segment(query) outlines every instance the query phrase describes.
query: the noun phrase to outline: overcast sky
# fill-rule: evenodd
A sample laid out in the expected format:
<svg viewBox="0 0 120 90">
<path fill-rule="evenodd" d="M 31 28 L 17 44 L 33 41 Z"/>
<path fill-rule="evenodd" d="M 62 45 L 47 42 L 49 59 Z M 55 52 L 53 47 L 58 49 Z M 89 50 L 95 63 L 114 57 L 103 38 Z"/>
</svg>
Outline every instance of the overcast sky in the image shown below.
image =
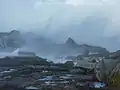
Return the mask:
<svg viewBox="0 0 120 90">
<path fill-rule="evenodd" d="M 25 31 L 31 31 L 36 32 L 40 34 L 44 34 L 44 35 L 53 39 L 59 42 L 62 42 L 66 40 L 69 36 L 76 40 L 79 43 L 86 43 L 106 47 L 110 50 L 113 50 L 120 49 L 120 9 L 119 11 L 120 5 L 120 0 L 0 0 L 0 31 L 8 31 L 12 29 L 17 29 Z"/>
</svg>

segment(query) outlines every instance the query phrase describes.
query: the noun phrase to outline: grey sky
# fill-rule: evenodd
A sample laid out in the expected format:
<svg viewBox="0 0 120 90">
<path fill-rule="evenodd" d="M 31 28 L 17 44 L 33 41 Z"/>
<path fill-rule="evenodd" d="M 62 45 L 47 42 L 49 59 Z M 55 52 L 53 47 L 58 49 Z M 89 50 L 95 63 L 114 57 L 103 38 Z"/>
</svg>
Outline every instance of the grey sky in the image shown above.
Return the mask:
<svg viewBox="0 0 120 90">
<path fill-rule="evenodd" d="M 38 31 L 40 35 L 41 33 L 59 42 L 63 42 L 64 41 L 70 36 L 74 38 L 78 43 L 86 43 L 95 45 L 99 45 L 104 47 L 108 47 L 108 49 L 113 50 L 114 50 L 119 47 L 120 41 L 120 36 L 119 38 L 120 32 L 120 9 L 119 11 L 120 5 L 120 1 L 118 0 L 0 0 L 0 30 L 3 31 L 8 31 L 11 29 L 17 29 L 25 31 L 33 31 L 38 33 Z M 60 38 L 55 38 L 58 37 Z"/>
</svg>

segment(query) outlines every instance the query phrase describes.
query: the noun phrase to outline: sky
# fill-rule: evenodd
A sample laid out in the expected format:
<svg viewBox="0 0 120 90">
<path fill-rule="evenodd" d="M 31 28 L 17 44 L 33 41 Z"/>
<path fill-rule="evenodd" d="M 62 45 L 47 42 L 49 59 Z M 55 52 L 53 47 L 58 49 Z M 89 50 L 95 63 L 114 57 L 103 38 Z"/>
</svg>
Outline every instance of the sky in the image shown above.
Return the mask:
<svg viewBox="0 0 120 90">
<path fill-rule="evenodd" d="M 58 42 L 59 43 L 64 42 L 68 37 L 72 37 L 77 43 L 85 43 L 89 44 L 102 46 L 107 48 L 112 51 L 115 50 L 120 49 L 119 45 L 120 43 L 120 9 L 119 11 L 120 5 L 120 0 L 0 0 L 0 31 L 9 31 L 12 29 L 16 29 L 18 30 L 30 32 L 31 31 L 40 35 L 43 35 L 52 39 Z"/>
</svg>

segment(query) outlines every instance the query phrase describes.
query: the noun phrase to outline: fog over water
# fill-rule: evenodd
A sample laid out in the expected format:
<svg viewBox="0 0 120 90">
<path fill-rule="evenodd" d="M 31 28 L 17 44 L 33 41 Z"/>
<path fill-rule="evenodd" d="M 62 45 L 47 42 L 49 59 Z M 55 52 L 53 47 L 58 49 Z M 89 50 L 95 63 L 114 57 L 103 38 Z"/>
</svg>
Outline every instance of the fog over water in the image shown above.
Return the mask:
<svg viewBox="0 0 120 90">
<path fill-rule="evenodd" d="M 120 43 L 120 18 L 119 20 L 120 14 L 120 9 L 119 11 L 120 5 L 120 1 L 118 0 L 0 0 L 0 31 L 10 31 L 11 29 L 15 29 L 19 30 L 23 32 L 33 32 L 39 35 L 40 36 L 41 35 L 46 37 L 58 43 L 64 43 L 67 39 L 68 37 L 72 37 L 77 43 L 81 44 L 85 43 L 104 47 L 111 51 L 116 51 L 114 50 L 120 49 L 119 45 Z"/>
</svg>

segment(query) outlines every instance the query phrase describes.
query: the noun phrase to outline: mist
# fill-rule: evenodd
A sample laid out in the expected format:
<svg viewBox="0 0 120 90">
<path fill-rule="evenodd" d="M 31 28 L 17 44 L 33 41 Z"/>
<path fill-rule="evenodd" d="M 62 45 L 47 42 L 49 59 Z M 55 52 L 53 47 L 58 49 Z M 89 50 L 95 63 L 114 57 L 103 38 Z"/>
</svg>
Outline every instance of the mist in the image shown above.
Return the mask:
<svg viewBox="0 0 120 90">
<path fill-rule="evenodd" d="M 56 42 L 57 43 L 64 43 L 67 39 L 68 37 L 72 37 L 77 43 L 82 44 L 84 43 L 92 45 L 96 45 L 104 47 L 111 51 L 114 51 L 120 49 L 119 45 L 120 43 L 120 38 L 119 36 L 120 32 L 119 27 L 120 29 L 120 18 L 119 20 L 120 12 L 119 10 L 120 6 L 120 1 L 118 0 L 16 0 L 0 0 L 0 31 L 9 31 L 12 29 L 20 30 L 22 32 L 32 32 L 38 35 L 39 36 L 43 36 L 52 40 Z"/>
</svg>

